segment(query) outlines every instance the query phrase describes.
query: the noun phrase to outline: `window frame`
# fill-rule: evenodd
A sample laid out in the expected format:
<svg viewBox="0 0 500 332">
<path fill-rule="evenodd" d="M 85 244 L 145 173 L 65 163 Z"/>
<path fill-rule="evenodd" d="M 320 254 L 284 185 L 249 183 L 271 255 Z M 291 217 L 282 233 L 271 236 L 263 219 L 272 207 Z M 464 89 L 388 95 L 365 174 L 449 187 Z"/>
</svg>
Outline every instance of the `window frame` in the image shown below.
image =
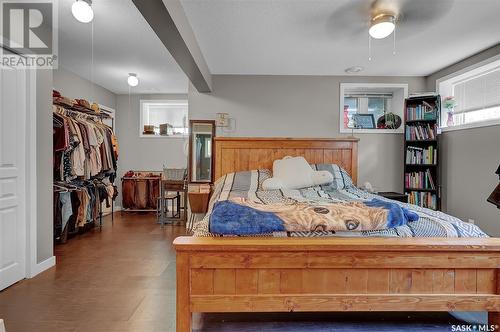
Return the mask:
<svg viewBox="0 0 500 332">
<path fill-rule="evenodd" d="M 452 92 L 456 83 L 467 79 L 472 79 L 482 73 L 484 74 L 495 69 L 500 67 L 500 54 L 487 59 L 442 77 L 436 80 L 435 85 L 436 90 L 442 99 L 448 97 L 449 93 L 442 90 L 442 84 L 450 84 Z M 442 122 L 440 128 L 442 132 L 454 131 L 485 127 L 496 126 L 500 125 L 500 117 L 491 119 L 452 126 L 450 127 L 446 126 L 447 112 L 443 106 L 441 109 L 441 116 Z"/>
<path fill-rule="evenodd" d="M 404 123 L 397 129 L 377 129 L 359 128 L 355 129 L 349 128 L 344 128 L 343 115 L 344 103 L 344 99 L 347 90 L 370 88 L 376 89 L 379 88 L 390 88 L 395 90 L 402 90 L 403 97 L 401 109 L 393 112 L 401 117 L 401 120 L 404 121 L 404 101 L 408 96 L 408 83 L 340 83 L 339 100 L 339 133 L 358 133 L 397 134 L 404 133 Z"/>
<path fill-rule="evenodd" d="M 147 135 L 143 134 L 144 125 L 143 122 L 144 118 L 144 114 L 143 110 L 144 104 L 151 103 L 170 103 L 175 104 L 173 103 L 185 104 L 187 108 L 186 120 L 189 121 L 189 106 L 188 99 L 141 99 L 139 104 L 139 138 L 149 138 L 172 139 L 185 139 L 189 137 L 189 126 L 185 127 L 187 133 L 179 135 L 172 135 L 168 136 L 164 135 Z"/>
</svg>

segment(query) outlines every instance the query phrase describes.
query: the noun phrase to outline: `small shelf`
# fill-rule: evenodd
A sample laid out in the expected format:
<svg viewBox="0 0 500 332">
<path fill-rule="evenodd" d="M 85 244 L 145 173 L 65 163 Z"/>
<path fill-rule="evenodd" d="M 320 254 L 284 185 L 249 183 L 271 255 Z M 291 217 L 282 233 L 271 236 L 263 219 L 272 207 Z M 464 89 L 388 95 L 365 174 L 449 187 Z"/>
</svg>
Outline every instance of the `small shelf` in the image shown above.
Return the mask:
<svg viewBox="0 0 500 332">
<path fill-rule="evenodd" d="M 438 165 L 434 164 L 405 164 L 406 166 L 413 167 L 413 166 L 420 167 L 435 167 Z"/>
<path fill-rule="evenodd" d="M 438 191 L 436 189 L 424 188 L 405 188 L 405 192 L 412 191 L 429 192 L 434 192 Z"/>
<path fill-rule="evenodd" d="M 430 123 L 435 122 L 438 120 L 436 119 L 420 119 L 416 120 L 408 120 L 407 119 L 406 124 L 418 123 L 422 123 L 422 122 L 426 123 Z"/>
<path fill-rule="evenodd" d="M 408 99 L 407 97 L 407 103 L 419 103 L 423 100 L 431 99 L 435 99 L 440 96 L 436 94 L 429 94 L 427 95 L 422 95 L 414 96 L 410 95 Z"/>
<path fill-rule="evenodd" d="M 406 143 L 435 143 L 438 141 L 436 140 L 406 140 Z"/>
</svg>

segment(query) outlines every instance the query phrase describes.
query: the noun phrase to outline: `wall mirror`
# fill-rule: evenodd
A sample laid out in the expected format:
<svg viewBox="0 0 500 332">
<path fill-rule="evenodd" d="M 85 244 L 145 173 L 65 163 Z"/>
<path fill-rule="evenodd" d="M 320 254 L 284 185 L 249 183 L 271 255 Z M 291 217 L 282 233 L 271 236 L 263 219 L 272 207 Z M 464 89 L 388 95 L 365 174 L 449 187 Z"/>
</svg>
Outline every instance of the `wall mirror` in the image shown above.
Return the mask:
<svg viewBox="0 0 500 332">
<path fill-rule="evenodd" d="M 405 98 L 408 96 L 408 84 L 361 83 L 340 83 L 340 105 L 339 124 L 341 133 L 404 133 L 403 119 Z"/>
<path fill-rule="evenodd" d="M 190 120 L 189 125 L 190 140 L 189 141 L 189 176 L 190 182 L 199 183 L 209 183 L 213 182 L 213 145 L 215 134 L 215 120 Z"/>
</svg>

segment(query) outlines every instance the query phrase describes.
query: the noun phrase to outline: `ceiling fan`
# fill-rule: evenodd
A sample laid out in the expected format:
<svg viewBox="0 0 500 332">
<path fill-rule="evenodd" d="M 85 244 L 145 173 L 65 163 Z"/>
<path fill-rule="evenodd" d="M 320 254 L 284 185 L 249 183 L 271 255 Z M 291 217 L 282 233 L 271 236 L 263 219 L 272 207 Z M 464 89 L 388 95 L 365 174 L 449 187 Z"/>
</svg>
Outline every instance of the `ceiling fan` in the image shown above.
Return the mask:
<svg viewBox="0 0 500 332">
<path fill-rule="evenodd" d="M 335 10 L 329 17 L 327 21 L 327 25 L 332 33 L 340 38 L 358 38 L 364 35 L 368 35 L 368 48 L 369 52 L 368 59 L 371 60 L 371 47 L 372 39 L 384 39 L 392 34 L 393 38 L 393 54 L 396 54 L 396 29 L 398 34 L 398 38 L 404 38 L 418 33 L 424 30 L 434 22 L 443 17 L 452 7 L 454 0 L 352 0 L 346 2 Z"/>
<path fill-rule="evenodd" d="M 335 10 L 329 18 L 328 23 L 336 33 L 345 36 L 353 37 L 367 32 L 368 31 L 373 38 L 381 39 L 390 35 L 394 29 L 389 28 L 397 26 L 397 30 L 409 31 L 416 33 L 423 30 L 433 22 L 438 20 L 446 14 L 451 8 L 454 0 L 376 0 L 372 1 L 366 0 L 349 1 Z M 376 25 L 380 25 L 373 31 L 373 36 L 370 30 Z"/>
</svg>

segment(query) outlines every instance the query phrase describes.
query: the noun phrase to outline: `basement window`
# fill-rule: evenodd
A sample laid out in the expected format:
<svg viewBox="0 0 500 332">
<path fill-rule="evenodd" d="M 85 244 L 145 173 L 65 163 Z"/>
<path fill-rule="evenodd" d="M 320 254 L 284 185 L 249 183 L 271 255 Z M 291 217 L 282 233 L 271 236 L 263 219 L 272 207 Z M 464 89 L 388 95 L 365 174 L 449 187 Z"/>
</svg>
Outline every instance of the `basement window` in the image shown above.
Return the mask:
<svg viewBox="0 0 500 332">
<path fill-rule="evenodd" d="M 444 131 L 449 130 L 454 130 L 488 126 L 500 124 L 500 60 L 496 60 L 479 66 L 475 68 L 467 69 L 452 77 L 438 81 L 438 91 L 443 99 L 442 108 L 441 124 Z M 455 99 L 456 105 L 451 115 L 444 106 L 444 99 L 452 95 Z"/>
<path fill-rule="evenodd" d="M 140 125 L 139 130 L 140 137 L 184 137 L 188 135 L 188 100 L 140 100 Z"/>
</svg>

